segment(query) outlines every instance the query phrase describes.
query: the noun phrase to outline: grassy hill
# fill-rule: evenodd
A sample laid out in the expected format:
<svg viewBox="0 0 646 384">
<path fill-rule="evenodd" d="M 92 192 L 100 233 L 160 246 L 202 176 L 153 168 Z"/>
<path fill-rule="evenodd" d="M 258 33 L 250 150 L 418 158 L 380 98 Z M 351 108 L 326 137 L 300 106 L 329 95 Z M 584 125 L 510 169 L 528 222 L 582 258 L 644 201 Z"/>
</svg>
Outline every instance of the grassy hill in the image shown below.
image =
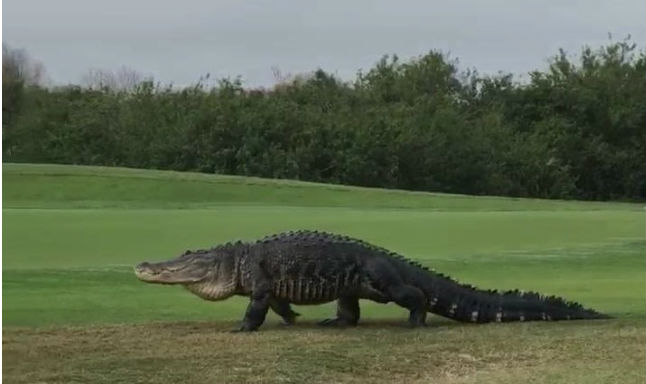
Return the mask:
<svg viewBox="0 0 646 384">
<path fill-rule="evenodd" d="M 521 382 L 603 382 L 644 380 L 646 294 L 643 289 L 645 281 L 646 221 L 642 204 L 553 201 L 452 195 L 372 189 L 278 180 L 116 168 L 49 165 L 3 164 L 3 375 L 13 382 L 116 382 L 211 381 L 215 376 L 226 382 L 299 382 L 316 375 L 310 382 L 359 382 L 359 378 L 376 382 Z M 432 317 L 430 329 L 409 331 L 399 326 L 407 314 L 397 306 L 362 303 L 363 327 L 341 331 L 320 329 L 311 323 L 334 313 L 334 304 L 297 308 L 303 315 L 301 324 L 284 330 L 272 314 L 256 335 L 231 335 L 226 333 L 241 317 L 247 302 L 240 298 L 218 303 L 205 302 L 176 287 L 146 285 L 135 280 L 131 266 L 140 261 L 169 259 L 186 249 L 206 247 L 233 239 L 252 239 L 269 233 L 298 228 L 318 229 L 348 234 L 397 251 L 459 279 L 486 288 L 518 288 L 563 296 L 618 317 L 611 321 L 513 324 L 472 326 Z"/>
<path fill-rule="evenodd" d="M 196 208 L 229 205 L 254 205 L 361 208 L 400 208 L 446 210 L 496 210 L 500 211 L 519 210 L 639 210 L 643 205 L 636 204 L 565 201 L 492 197 L 481 197 L 356 187 L 286 180 L 279 180 L 182 172 L 83 166 L 29 164 L 3 164 L 3 206 L 7 208 L 97 208 L 121 207 L 134 208 Z"/>
</svg>

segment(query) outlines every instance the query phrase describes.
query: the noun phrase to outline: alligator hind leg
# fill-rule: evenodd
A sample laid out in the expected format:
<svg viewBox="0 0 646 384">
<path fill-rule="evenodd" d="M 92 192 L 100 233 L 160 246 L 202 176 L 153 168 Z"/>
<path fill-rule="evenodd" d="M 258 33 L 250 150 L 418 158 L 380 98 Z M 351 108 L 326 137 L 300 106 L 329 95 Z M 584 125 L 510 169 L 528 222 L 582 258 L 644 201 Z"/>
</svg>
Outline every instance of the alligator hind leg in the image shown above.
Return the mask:
<svg viewBox="0 0 646 384">
<path fill-rule="evenodd" d="M 407 285 L 397 285 L 388 289 L 388 294 L 397 305 L 407 308 L 410 311 L 409 316 L 409 325 L 413 327 L 424 326 L 425 324 L 427 309 L 425 296 L 421 290 L 413 286 Z"/>
<path fill-rule="evenodd" d="M 284 324 L 289 325 L 294 324 L 296 317 L 300 316 L 300 314 L 292 310 L 291 306 L 288 300 L 279 298 L 271 297 L 269 300 L 269 305 L 272 310 L 277 314 L 282 317 Z"/>
<path fill-rule="evenodd" d="M 369 284 L 373 290 L 381 293 L 384 298 L 377 301 L 384 302 L 393 301 L 400 306 L 406 308 L 410 311 L 409 318 L 409 324 L 414 327 L 425 325 L 427 310 L 426 298 L 423 292 L 418 288 L 404 283 L 401 276 L 397 272 L 391 268 L 391 265 L 380 259 L 375 259 L 371 263 L 367 263 L 366 268 Z"/>
<path fill-rule="evenodd" d="M 360 312 L 359 301 L 357 297 L 353 297 L 343 296 L 338 299 L 337 304 L 337 317 L 333 319 L 327 319 L 319 322 L 320 325 L 329 326 L 356 326 L 360 317 Z"/>
</svg>

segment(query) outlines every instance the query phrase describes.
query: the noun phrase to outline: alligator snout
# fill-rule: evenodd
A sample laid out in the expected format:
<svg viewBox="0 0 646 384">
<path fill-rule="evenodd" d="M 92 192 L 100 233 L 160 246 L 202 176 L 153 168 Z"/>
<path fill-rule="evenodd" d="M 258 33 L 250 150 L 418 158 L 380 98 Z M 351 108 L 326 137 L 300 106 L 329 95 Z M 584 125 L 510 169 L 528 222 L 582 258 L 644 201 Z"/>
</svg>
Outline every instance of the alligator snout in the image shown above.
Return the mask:
<svg viewBox="0 0 646 384">
<path fill-rule="evenodd" d="M 135 267 L 135 272 L 138 273 L 150 272 L 152 268 L 151 269 L 151 264 L 147 262 L 142 262 Z"/>
</svg>

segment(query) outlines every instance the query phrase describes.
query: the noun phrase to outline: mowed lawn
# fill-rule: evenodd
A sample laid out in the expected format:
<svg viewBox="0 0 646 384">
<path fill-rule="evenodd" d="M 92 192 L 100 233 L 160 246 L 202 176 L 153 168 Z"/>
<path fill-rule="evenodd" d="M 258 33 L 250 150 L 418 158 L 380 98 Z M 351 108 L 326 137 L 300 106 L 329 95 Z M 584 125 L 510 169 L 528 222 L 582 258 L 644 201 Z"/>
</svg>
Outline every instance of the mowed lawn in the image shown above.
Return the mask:
<svg viewBox="0 0 646 384">
<path fill-rule="evenodd" d="M 440 383 L 523 382 L 643 382 L 646 378 L 643 362 L 646 357 L 646 259 L 646 216 L 643 204 L 570 202 L 417 193 L 237 177 L 114 168 L 3 164 L 3 376 L 6 382 L 331 382 L 436 382 Z M 362 303 L 362 326 L 350 330 L 319 329 L 313 322 L 334 314 L 334 305 L 296 308 L 302 315 L 299 325 L 284 328 L 272 314 L 258 333 L 250 335 L 229 334 L 244 313 L 245 299 L 232 299 L 217 304 L 203 301 L 179 287 L 147 285 L 136 280 L 131 269 L 137 262 L 172 258 L 187 249 L 204 248 L 230 240 L 249 239 L 289 229 L 317 229 L 347 234 L 389 248 L 464 281 L 486 288 L 516 288 L 563 296 L 616 317 L 612 320 L 480 325 L 460 324 L 432 316 L 426 329 L 409 330 L 403 327 L 407 313 L 397 306 Z"/>
</svg>

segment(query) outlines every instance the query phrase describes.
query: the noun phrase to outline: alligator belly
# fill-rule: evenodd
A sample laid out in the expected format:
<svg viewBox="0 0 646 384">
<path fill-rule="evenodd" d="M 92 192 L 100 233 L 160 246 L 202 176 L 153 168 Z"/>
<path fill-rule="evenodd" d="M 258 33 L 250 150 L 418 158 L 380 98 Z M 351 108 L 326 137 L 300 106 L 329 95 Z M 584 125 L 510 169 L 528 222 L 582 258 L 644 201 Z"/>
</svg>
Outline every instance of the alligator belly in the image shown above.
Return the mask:
<svg viewBox="0 0 646 384">
<path fill-rule="evenodd" d="M 333 301 L 338 298 L 339 290 L 336 284 L 323 282 L 312 282 L 305 280 L 283 280 L 274 283 L 273 295 L 278 298 L 286 299 L 290 302 L 299 305 L 312 305 L 321 304 Z"/>
</svg>

